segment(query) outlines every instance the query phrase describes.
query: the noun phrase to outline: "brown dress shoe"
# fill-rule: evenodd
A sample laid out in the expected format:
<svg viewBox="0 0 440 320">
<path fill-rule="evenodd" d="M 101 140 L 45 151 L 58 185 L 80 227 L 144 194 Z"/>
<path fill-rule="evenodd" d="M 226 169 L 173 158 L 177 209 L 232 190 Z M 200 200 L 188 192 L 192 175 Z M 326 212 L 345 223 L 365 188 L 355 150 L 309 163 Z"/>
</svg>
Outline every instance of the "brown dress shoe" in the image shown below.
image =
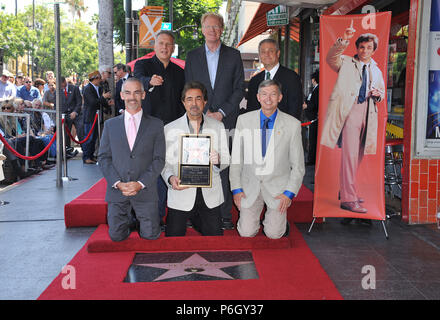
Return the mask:
<svg viewBox="0 0 440 320">
<path fill-rule="evenodd" d="M 90 159 L 86 159 L 88 160 L 84 160 L 83 163 L 88 164 L 96 164 L 96 162 Z"/>
<path fill-rule="evenodd" d="M 358 201 L 354 201 L 352 202 L 341 202 L 340 207 L 342 209 L 358 213 L 367 213 L 367 209 L 361 206 Z"/>
</svg>

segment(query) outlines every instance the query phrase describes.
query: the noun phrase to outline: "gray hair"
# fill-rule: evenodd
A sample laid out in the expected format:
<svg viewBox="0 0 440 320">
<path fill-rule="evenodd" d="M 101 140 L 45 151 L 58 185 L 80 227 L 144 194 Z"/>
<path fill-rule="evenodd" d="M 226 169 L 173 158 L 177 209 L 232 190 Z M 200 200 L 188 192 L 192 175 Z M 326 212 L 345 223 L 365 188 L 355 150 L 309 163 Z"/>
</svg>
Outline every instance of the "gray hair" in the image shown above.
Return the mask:
<svg viewBox="0 0 440 320">
<path fill-rule="evenodd" d="M 276 40 L 271 38 L 266 38 L 268 39 L 261 40 L 259 44 L 258 45 L 258 52 L 260 52 L 260 48 L 262 44 L 266 43 L 270 43 L 274 45 L 278 52 L 279 50 L 280 52 L 280 46 Z"/>
<path fill-rule="evenodd" d="M 282 89 L 281 84 L 277 81 L 272 79 L 268 79 L 261 82 L 258 87 L 258 94 L 260 93 L 261 89 L 266 87 L 273 86 L 273 85 L 277 86 L 279 93 L 282 93 Z"/>
<path fill-rule="evenodd" d="M 130 82 L 135 82 L 140 84 L 142 91 L 144 91 L 144 86 L 142 82 L 142 81 L 135 77 L 130 77 L 128 78 L 124 81 L 122 85 L 121 92 L 124 91 L 125 85 Z"/>
<path fill-rule="evenodd" d="M 167 35 L 173 39 L 173 44 L 175 44 L 175 37 L 173 33 L 174 32 L 172 32 L 168 30 L 163 30 L 159 31 L 156 35 L 156 40 L 160 35 L 164 34 Z"/>
</svg>

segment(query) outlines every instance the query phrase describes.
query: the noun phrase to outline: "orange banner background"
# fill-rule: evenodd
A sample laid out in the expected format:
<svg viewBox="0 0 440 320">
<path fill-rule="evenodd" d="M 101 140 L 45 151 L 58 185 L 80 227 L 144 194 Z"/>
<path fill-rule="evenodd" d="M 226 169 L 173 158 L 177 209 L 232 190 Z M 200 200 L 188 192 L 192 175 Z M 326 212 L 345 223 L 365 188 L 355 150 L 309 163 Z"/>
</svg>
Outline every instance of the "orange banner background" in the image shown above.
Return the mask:
<svg viewBox="0 0 440 320">
<path fill-rule="evenodd" d="M 381 220 L 385 220 L 384 171 L 384 160 L 385 132 L 387 117 L 387 106 L 386 87 L 389 37 L 391 16 L 389 12 L 375 14 L 376 29 L 363 29 L 366 24 L 366 15 L 331 16 L 327 15 L 321 16 L 320 25 L 320 46 L 319 119 L 317 154 L 315 177 L 314 202 L 313 217 L 344 217 L 361 218 Z M 343 55 L 354 57 L 356 53 L 355 41 L 363 33 L 373 33 L 378 37 L 379 41 L 377 50 L 372 57 L 376 62 L 383 75 L 385 86 L 385 98 L 377 104 L 378 112 L 378 125 L 376 154 L 365 155 L 359 167 L 356 183 L 358 195 L 366 201 L 361 205 L 367 209 L 368 213 L 356 213 L 340 208 L 340 200 L 338 200 L 341 151 L 337 146 L 333 149 L 320 144 L 322 132 L 327 114 L 327 109 L 330 97 L 338 75 L 326 62 L 326 56 L 330 48 L 336 41 L 338 37 L 342 37 L 346 28 L 350 27 L 353 20 L 353 27 L 356 31 Z"/>
</svg>

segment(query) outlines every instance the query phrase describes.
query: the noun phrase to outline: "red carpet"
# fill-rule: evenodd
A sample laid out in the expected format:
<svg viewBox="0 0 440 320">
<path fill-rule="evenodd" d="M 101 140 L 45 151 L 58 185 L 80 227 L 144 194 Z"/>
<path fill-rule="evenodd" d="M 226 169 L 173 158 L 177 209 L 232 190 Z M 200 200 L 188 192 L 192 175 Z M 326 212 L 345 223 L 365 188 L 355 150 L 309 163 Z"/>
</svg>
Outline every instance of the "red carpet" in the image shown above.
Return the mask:
<svg viewBox="0 0 440 320">
<path fill-rule="evenodd" d="M 41 295 L 38 300 L 52 300 L 89 299 L 94 300 L 111 299 L 181 300 L 283 300 L 306 299 L 319 300 L 326 299 L 330 300 L 343 299 L 338 291 L 306 244 L 299 231 L 292 225 L 292 232 L 288 238 L 291 244 L 291 248 L 281 249 L 252 249 L 252 255 L 259 275 L 259 279 L 219 281 L 192 281 L 124 283 L 124 278 L 136 252 L 130 251 L 91 253 L 87 250 L 92 244 L 105 236 L 105 227 L 99 227 L 84 246 L 68 264 L 74 271 L 75 289 L 62 289 L 68 275 L 72 277 L 72 271 L 60 273 Z M 182 238 L 173 238 L 175 243 L 186 240 Z M 193 251 L 188 245 L 185 250 Z M 205 239 L 212 237 L 199 237 Z"/>
<path fill-rule="evenodd" d="M 96 226 L 107 223 L 107 204 L 105 201 L 106 182 L 104 177 L 88 190 L 72 201 L 66 204 L 64 209 L 65 219 L 65 224 L 67 228 L 74 227 L 81 227 Z M 312 222 L 313 216 L 313 194 L 309 189 L 304 186 L 302 186 L 296 198 L 294 198 L 293 203 L 289 210 L 289 220 L 295 223 L 308 223 Z M 317 219 L 318 224 L 321 220 Z"/>
</svg>

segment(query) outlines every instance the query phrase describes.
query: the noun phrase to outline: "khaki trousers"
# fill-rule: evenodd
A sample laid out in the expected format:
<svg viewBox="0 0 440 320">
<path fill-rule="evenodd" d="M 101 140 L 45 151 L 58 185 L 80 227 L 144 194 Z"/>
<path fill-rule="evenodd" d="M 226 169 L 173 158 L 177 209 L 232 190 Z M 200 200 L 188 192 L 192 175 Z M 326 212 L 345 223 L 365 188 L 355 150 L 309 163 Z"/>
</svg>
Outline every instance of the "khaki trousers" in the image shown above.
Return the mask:
<svg viewBox="0 0 440 320">
<path fill-rule="evenodd" d="M 341 156 L 340 179 L 340 196 L 341 202 L 350 202 L 357 201 L 359 197 L 356 188 L 356 177 L 359 166 L 363 158 L 364 152 L 367 123 L 367 117 L 368 105 L 367 101 L 359 105 L 356 100 L 345 122 L 342 132 L 342 147 Z"/>
<path fill-rule="evenodd" d="M 265 203 L 260 190 L 260 194 L 250 208 L 241 208 L 240 215 L 237 225 L 237 229 L 241 237 L 252 237 L 256 236 L 260 228 L 260 217 Z M 265 234 L 268 238 L 275 239 L 281 238 L 284 234 L 286 230 L 287 217 L 287 213 L 280 213 L 278 210 L 267 207 L 263 224 Z"/>
</svg>

